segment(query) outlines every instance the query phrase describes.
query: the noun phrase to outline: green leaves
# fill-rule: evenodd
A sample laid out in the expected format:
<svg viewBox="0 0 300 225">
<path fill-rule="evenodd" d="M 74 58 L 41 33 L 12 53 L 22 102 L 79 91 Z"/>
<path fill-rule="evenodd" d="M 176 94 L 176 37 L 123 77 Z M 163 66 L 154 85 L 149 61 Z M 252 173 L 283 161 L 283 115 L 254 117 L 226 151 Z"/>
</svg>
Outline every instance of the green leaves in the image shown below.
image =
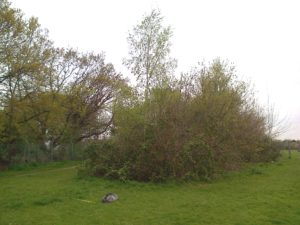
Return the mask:
<svg viewBox="0 0 300 225">
<path fill-rule="evenodd" d="M 149 96 L 151 89 L 155 87 L 166 87 L 177 65 L 177 61 L 169 56 L 171 43 L 169 42 L 172 35 L 171 27 L 163 27 L 162 22 L 163 18 L 159 10 L 152 10 L 150 14 L 145 16 L 139 24 L 134 27 L 132 33 L 130 33 L 127 39 L 129 46 L 129 57 L 122 62 L 127 66 L 136 77 L 140 87 L 144 93 L 144 97 L 146 100 Z"/>
<path fill-rule="evenodd" d="M 39 152 L 46 159 L 53 158 L 55 148 L 58 156 L 63 154 L 64 146 L 73 145 L 84 139 L 92 137 L 98 137 L 108 131 L 112 124 L 112 107 L 114 99 L 121 93 L 121 89 L 127 84 L 115 70 L 112 64 L 105 64 L 104 54 L 82 53 L 72 49 L 55 48 L 49 39 L 47 30 L 41 28 L 36 18 L 25 19 L 19 9 L 13 9 L 7 1 L 1 1 L 0 12 L 0 103 L 0 144 L 5 147 L 9 162 L 16 156 L 21 157 L 25 160 L 32 160 L 31 153 L 27 154 L 24 149 L 33 144 L 38 146 Z M 23 143 L 24 148 L 16 147 L 16 143 Z"/>
<path fill-rule="evenodd" d="M 108 152 L 103 148 L 96 149 L 99 157 L 90 157 L 89 161 L 92 168 L 106 168 L 106 174 L 115 174 L 126 166 L 126 179 L 133 179 L 143 181 L 164 181 L 170 179 L 185 180 L 190 179 L 211 180 L 217 172 L 239 168 L 244 162 L 263 161 L 276 158 L 278 153 L 272 144 L 268 144 L 270 139 L 266 138 L 265 117 L 257 111 L 257 105 L 253 103 L 253 96 L 243 81 L 238 80 L 234 72 L 234 67 L 216 58 L 212 63 L 193 70 L 192 74 L 183 75 L 182 79 L 173 87 L 152 87 L 149 98 L 139 100 L 133 95 L 125 101 L 117 101 L 114 110 L 114 126 L 110 148 L 115 150 Z M 113 178 L 119 179 L 118 175 Z"/>
</svg>

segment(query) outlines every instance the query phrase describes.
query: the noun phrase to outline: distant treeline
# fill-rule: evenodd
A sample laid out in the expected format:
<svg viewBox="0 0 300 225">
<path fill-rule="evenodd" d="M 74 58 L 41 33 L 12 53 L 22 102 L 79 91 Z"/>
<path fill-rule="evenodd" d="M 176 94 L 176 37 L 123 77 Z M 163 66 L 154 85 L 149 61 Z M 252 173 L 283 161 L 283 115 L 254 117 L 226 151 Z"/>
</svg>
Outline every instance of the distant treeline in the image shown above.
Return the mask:
<svg viewBox="0 0 300 225">
<path fill-rule="evenodd" d="M 81 174 L 90 174 L 124 180 L 131 179 L 146 181 L 161 181 L 169 179 L 211 179 L 217 173 L 227 170 L 236 169 L 246 162 L 265 162 L 275 160 L 279 155 L 279 144 L 274 139 L 274 121 L 267 112 L 256 103 L 255 97 L 249 84 L 238 79 L 233 65 L 219 59 L 200 64 L 187 73 L 182 73 L 180 77 L 176 77 L 174 72 L 178 61 L 170 57 L 170 52 L 172 31 L 170 27 L 162 27 L 162 17 L 159 10 L 152 10 L 128 35 L 129 55 L 123 62 L 137 79 L 137 85 L 133 85 L 116 72 L 112 64 L 106 63 L 102 54 L 82 53 L 72 49 L 56 48 L 48 38 L 47 31 L 41 28 L 36 18 L 25 19 L 20 11 L 11 7 L 9 2 L 4 0 L 0 6 L 0 86 L 1 90 L 0 109 L 0 164 L 4 166 L 16 163 L 81 158 L 85 159 Z"/>
<path fill-rule="evenodd" d="M 287 149 L 296 150 L 300 150 L 300 140 L 290 139 L 286 139 L 284 140 L 277 140 L 278 144 L 281 150 L 282 149 L 287 150 Z"/>
</svg>

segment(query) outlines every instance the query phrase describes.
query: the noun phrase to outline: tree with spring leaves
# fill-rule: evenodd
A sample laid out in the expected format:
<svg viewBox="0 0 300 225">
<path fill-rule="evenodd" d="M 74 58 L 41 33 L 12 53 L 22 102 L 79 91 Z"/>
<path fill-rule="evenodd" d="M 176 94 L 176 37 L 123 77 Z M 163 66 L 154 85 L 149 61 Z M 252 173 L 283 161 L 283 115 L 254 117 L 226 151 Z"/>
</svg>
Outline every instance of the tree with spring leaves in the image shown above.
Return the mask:
<svg viewBox="0 0 300 225">
<path fill-rule="evenodd" d="M 45 66 L 50 57 L 49 50 L 52 44 L 47 37 L 47 31 L 41 29 L 36 18 L 24 19 L 20 10 L 12 8 L 9 2 L 5 0 L 0 3 L 0 93 L 1 120 L 0 137 L 1 148 L 0 155 L 5 155 L 9 161 L 18 151 L 16 144 L 20 141 L 20 124 L 23 123 L 18 121 L 18 115 L 22 114 L 24 108 L 22 102 L 26 101 L 32 94 L 40 91 L 45 87 L 41 85 L 44 78 Z M 37 117 L 39 113 L 30 115 L 30 119 Z M 5 145 L 6 150 L 1 146 Z"/>
<path fill-rule="evenodd" d="M 128 37 L 129 51 L 129 57 L 124 60 L 124 65 L 126 65 L 137 78 L 140 87 L 142 87 L 144 91 L 144 98 L 147 100 L 152 87 L 158 86 L 161 87 L 167 84 L 170 76 L 177 65 L 177 61 L 169 56 L 171 47 L 170 38 L 173 35 L 170 26 L 164 28 L 162 24 L 163 18 L 159 10 L 152 10 L 150 14 L 144 17 L 140 23 L 134 27 L 131 33 L 130 32 Z"/>
<path fill-rule="evenodd" d="M 30 161 L 33 144 L 39 154 L 43 156 L 43 160 L 49 159 L 50 150 L 58 147 L 62 149 L 64 145 L 77 143 L 85 139 L 96 137 L 108 131 L 112 124 L 112 103 L 124 83 L 120 75 L 115 70 L 112 64 L 106 64 L 104 55 L 91 53 L 84 54 L 71 49 L 55 48 L 49 39 L 46 30 L 41 28 L 36 18 L 25 19 L 21 11 L 12 7 L 8 1 L 3 0 L 0 5 L 0 166 L 14 161 Z M 27 144 L 29 150 L 25 151 Z M 38 156 L 35 160 L 39 160 Z M 30 154 L 25 153 L 30 151 Z"/>
</svg>

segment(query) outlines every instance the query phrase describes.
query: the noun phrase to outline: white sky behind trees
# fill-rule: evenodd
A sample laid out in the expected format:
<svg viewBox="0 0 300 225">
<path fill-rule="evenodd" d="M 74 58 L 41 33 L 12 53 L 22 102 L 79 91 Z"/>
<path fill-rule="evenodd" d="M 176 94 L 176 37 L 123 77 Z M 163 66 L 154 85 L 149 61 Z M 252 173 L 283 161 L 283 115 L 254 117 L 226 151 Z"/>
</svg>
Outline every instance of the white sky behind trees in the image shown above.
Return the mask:
<svg viewBox="0 0 300 225">
<path fill-rule="evenodd" d="M 169 0 L 84 0 L 11 0 L 13 7 L 20 8 L 27 17 L 33 16 L 38 17 L 42 27 L 49 30 L 50 37 L 58 47 L 72 47 L 82 51 L 105 52 L 107 62 L 112 62 L 118 71 L 129 77 L 130 73 L 122 64 L 122 59 L 128 55 L 127 40 L 128 32 L 141 20 L 143 15 L 148 13 L 154 8 L 159 8 L 164 16 L 164 23 L 171 26 L 173 31 L 171 56 L 178 59 L 178 67 L 176 73 L 189 71 L 191 67 L 204 60 L 208 62 L 217 57 L 235 63 L 238 75 L 244 80 L 250 80 L 255 87 L 257 97 L 262 104 L 273 103 L 281 121 L 283 118 L 288 130 L 279 137 L 286 138 L 300 139 L 300 1 L 294 0 L 187 0 L 183 1 Z"/>
</svg>

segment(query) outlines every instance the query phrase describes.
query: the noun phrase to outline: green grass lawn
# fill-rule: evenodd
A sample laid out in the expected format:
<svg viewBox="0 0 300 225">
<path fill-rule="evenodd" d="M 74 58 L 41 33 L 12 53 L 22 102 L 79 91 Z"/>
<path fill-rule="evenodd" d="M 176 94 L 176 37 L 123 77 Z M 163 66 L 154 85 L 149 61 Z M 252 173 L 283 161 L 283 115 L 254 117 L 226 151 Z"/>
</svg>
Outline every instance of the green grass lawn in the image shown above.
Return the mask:
<svg viewBox="0 0 300 225">
<path fill-rule="evenodd" d="M 101 225 L 111 224 L 115 225 L 124 224 L 132 225 L 151 224 L 177 224 L 188 225 L 193 224 L 202 225 L 261 225 L 277 224 L 300 225 L 300 153 L 293 152 L 292 159 L 288 159 L 286 154 L 276 163 L 251 167 L 240 172 L 231 173 L 211 183 L 191 183 L 177 184 L 173 183 L 159 184 L 130 182 L 124 183 L 95 178 L 83 179 L 77 178 L 77 172 L 74 163 L 55 164 L 19 171 L 0 172 L 0 224 L 23 225 L 32 224 L 45 225 L 90 225 L 94 224 Z M 109 192 L 115 192 L 121 197 L 119 201 L 109 204 L 104 204 L 100 202 L 102 196 Z"/>
</svg>

